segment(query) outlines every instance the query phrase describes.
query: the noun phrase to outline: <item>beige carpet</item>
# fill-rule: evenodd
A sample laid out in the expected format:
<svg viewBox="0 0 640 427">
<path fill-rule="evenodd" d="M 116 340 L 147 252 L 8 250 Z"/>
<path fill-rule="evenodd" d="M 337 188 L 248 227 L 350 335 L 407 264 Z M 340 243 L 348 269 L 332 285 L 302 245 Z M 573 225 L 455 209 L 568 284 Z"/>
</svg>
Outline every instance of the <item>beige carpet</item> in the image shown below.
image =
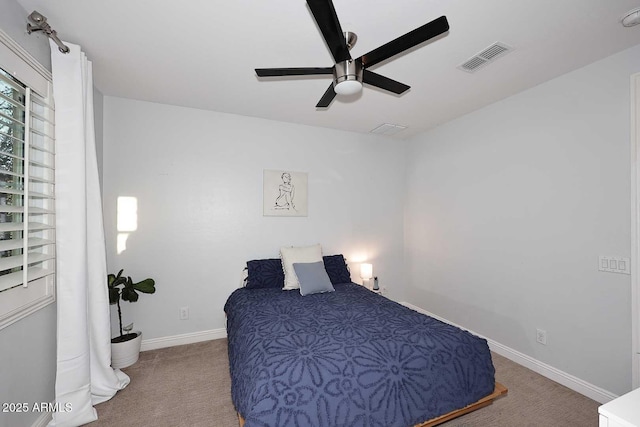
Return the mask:
<svg viewBox="0 0 640 427">
<path fill-rule="evenodd" d="M 238 427 L 238 420 L 231 401 L 226 339 L 143 352 L 136 364 L 123 370 L 131 377 L 131 384 L 109 401 L 96 406 L 100 420 L 88 425 L 92 427 L 124 426 L 131 427 Z M 598 403 L 545 378 L 494 353 L 493 358 L 496 369 L 496 379 L 509 389 L 509 393 L 504 397 L 499 398 L 494 404 L 440 426 L 446 427 L 478 427 L 482 426 L 511 427 L 586 427 L 598 425 Z"/>
</svg>

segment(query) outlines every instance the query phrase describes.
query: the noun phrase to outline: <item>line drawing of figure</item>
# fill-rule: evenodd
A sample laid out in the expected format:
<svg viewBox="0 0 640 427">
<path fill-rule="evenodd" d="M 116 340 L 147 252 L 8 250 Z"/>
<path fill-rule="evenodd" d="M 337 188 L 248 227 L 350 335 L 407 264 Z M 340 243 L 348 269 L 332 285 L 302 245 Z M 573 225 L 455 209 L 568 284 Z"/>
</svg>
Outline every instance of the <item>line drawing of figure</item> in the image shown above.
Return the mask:
<svg viewBox="0 0 640 427">
<path fill-rule="evenodd" d="M 295 195 L 295 187 L 292 182 L 292 178 L 290 172 L 285 172 L 281 175 L 282 183 L 278 186 L 279 193 L 275 200 L 274 207 L 272 208 L 279 210 L 293 210 L 297 211 L 294 201 Z"/>
</svg>

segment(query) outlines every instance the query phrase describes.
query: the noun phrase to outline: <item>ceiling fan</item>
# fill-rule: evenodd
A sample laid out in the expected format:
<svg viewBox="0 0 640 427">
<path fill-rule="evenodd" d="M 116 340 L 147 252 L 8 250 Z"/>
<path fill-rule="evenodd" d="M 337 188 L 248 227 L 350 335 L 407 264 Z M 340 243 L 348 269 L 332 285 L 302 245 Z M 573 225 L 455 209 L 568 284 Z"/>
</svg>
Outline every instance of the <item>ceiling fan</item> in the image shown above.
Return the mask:
<svg viewBox="0 0 640 427">
<path fill-rule="evenodd" d="M 446 17 L 442 16 L 371 51 L 353 60 L 349 52 L 358 38 L 355 33 L 347 32 L 343 33 L 333 4 L 331 0 L 306 0 L 317 24 L 335 61 L 335 65 L 331 67 L 273 68 L 259 68 L 254 70 L 259 77 L 269 77 L 315 75 L 333 75 L 333 81 L 315 107 L 322 108 L 328 107 L 337 94 L 348 95 L 357 93 L 361 90 L 364 83 L 398 94 L 404 93 L 411 87 L 368 70 L 371 67 L 417 45 L 448 31 L 449 27 Z"/>
</svg>

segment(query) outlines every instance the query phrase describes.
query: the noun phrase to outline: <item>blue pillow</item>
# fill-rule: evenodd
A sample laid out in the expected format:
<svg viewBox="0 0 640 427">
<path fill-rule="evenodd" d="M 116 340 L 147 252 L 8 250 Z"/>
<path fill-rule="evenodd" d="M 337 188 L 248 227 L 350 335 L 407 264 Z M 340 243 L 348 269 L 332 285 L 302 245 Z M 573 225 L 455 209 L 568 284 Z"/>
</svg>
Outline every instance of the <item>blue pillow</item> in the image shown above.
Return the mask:
<svg viewBox="0 0 640 427">
<path fill-rule="evenodd" d="M 248 273 L 247 277 L 246 288 L 253 289 L 276 288 L 283 288 L 284 284 L 284 273 L 281 259 L 277 258 L 278 259 L 267 259 L 247 261 L 247 267 Z"/>
<path fill-rule="evenodd" d="M 302 296 L 314 294 L 318 293 L 333 292 L 335 291 L 328 276 L 324 266 L 324 263 L 319 261 L 314 263 L 293 263 L 293 267 L 300 284 L 300 293 Z"/>
<path fill-rule="evenodd" d="M 330 280 L 333 285 L 337 284 L 350 283 L 352 282 L 349 270 L 347 265 L 342 254 L 337 254 L 339 255 L 323 256 L 324 266 Z"/>
</svg>

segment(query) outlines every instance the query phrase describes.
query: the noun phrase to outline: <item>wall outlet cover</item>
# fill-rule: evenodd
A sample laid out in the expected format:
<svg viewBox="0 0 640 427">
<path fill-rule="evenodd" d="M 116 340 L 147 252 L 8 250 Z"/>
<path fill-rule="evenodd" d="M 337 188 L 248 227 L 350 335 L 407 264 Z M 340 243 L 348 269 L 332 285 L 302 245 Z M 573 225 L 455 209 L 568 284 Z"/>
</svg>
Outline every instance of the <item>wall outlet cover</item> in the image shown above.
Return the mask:
<svg viewBox="0 0 640 427">
<path fill-rule="evenodd" d="M 536 332 L 536 341 L 541 344 L 546 345 L 547 343 L 547 335 L 546 331 L 541 329 L 537 329 Z"/>
</svg>

